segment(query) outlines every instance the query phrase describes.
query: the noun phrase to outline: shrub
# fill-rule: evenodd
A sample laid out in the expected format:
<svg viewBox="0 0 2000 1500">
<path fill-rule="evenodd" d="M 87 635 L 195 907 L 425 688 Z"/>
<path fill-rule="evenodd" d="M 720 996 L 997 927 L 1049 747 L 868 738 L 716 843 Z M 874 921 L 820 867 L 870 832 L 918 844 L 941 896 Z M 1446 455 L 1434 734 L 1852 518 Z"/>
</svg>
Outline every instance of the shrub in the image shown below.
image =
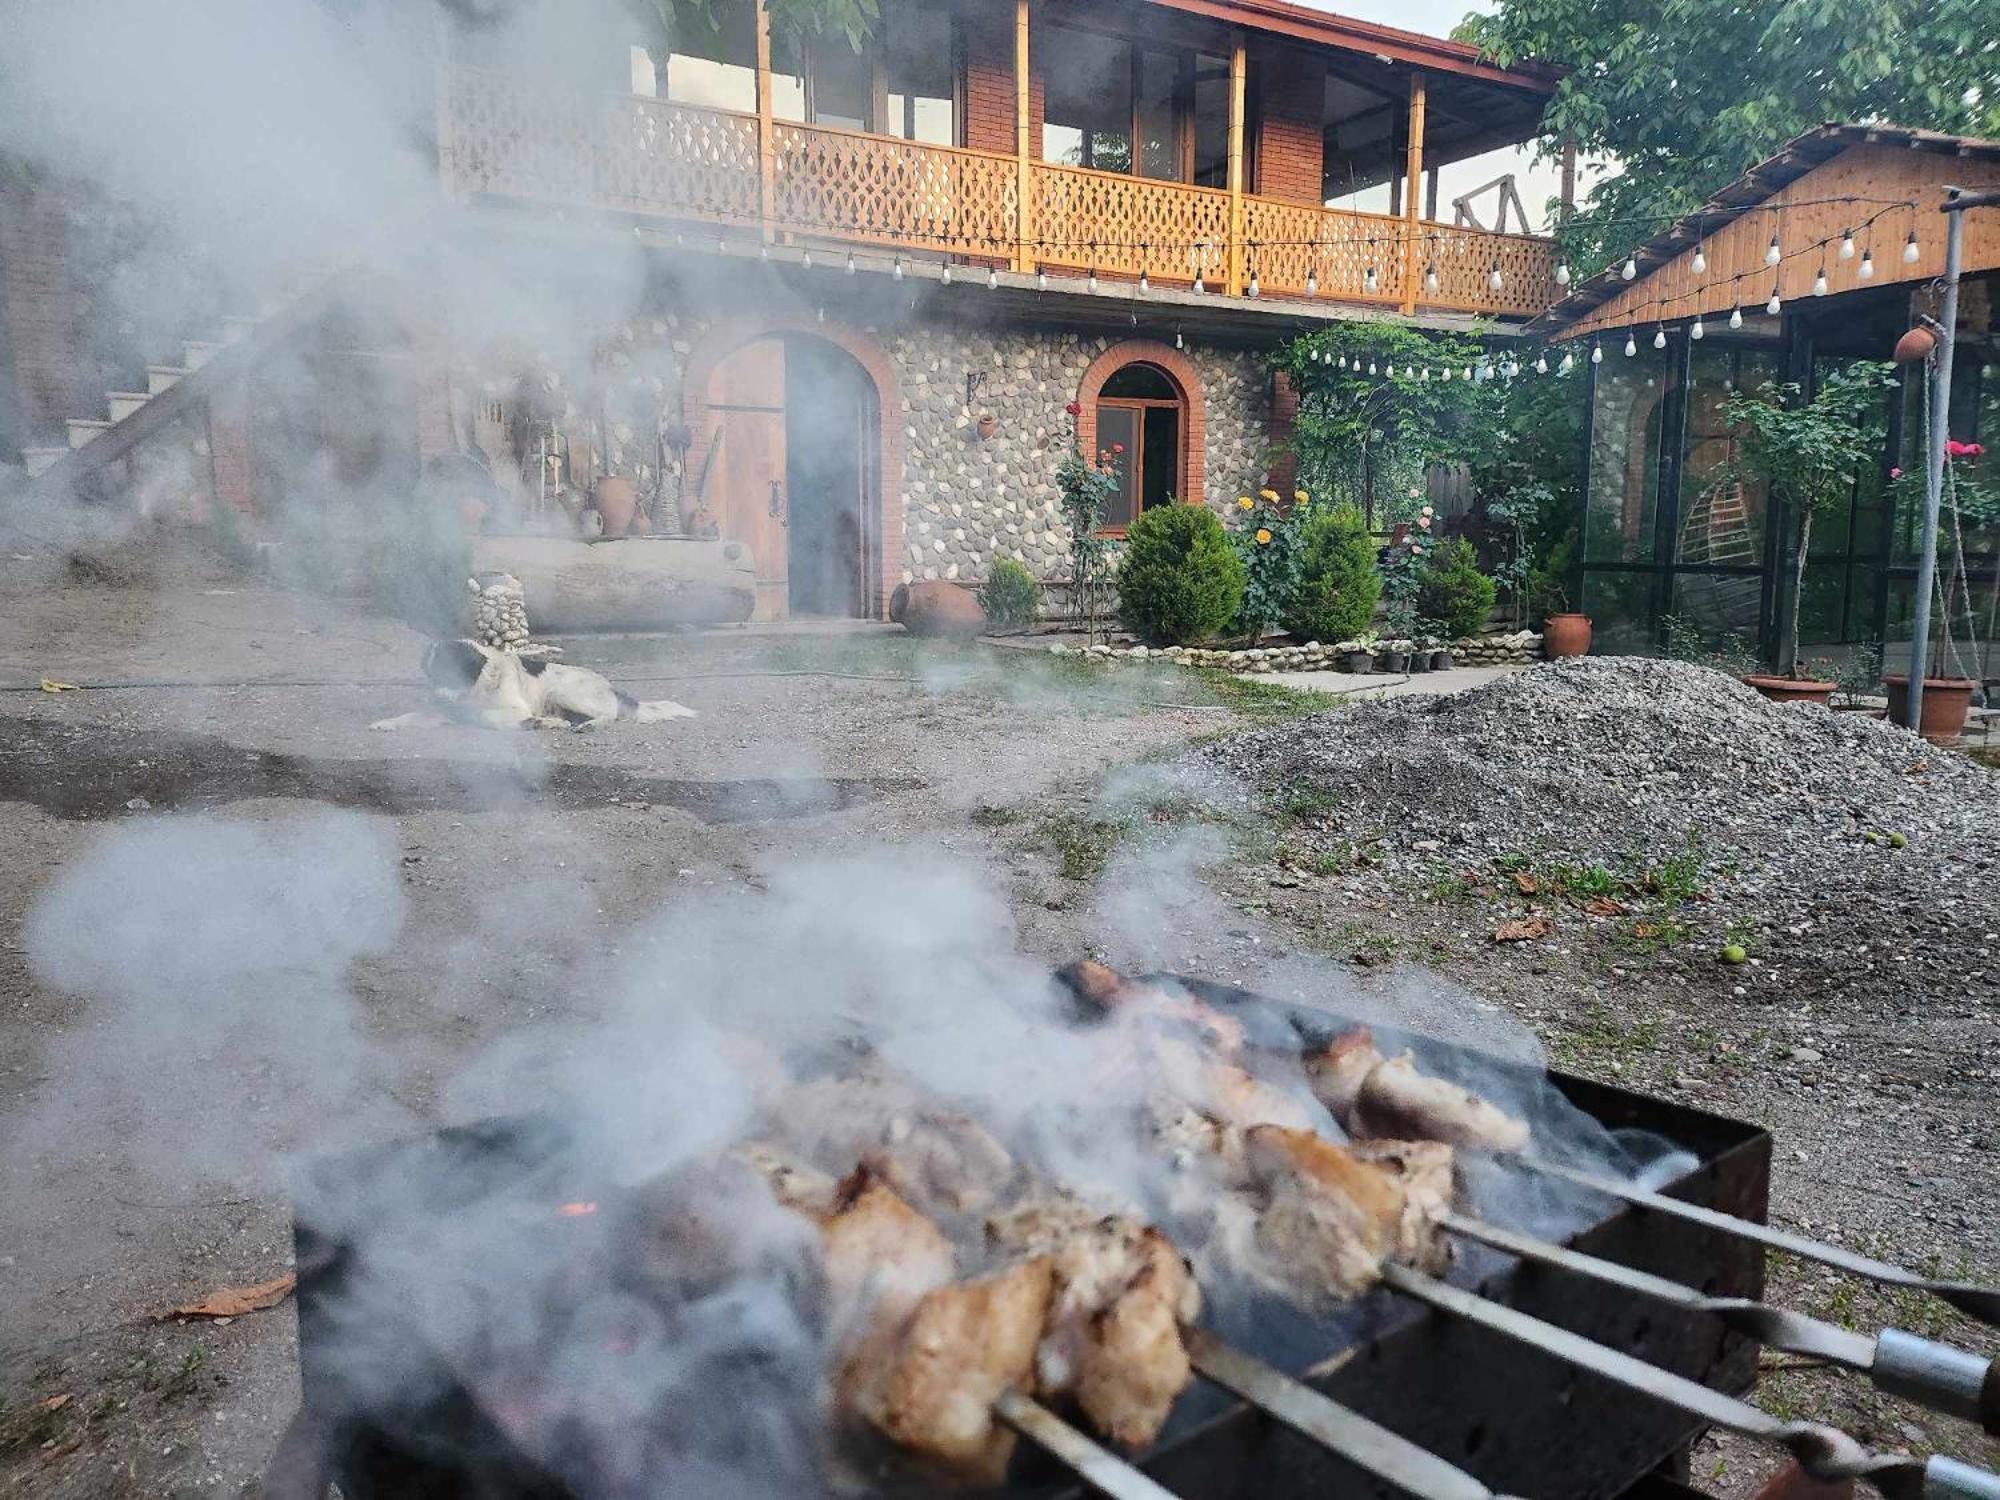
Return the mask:
<svg viewBox="0 0 2000 1500">
<path fill-rule="evenodd" d="M 1002 558 L 994 562 L 980 597 L 988 622 L 998 629 L 1019 629 L 1032 623 L 1036 616 L 1040 595 L 1040 585 L 1030 570 L 1018 561 Z"/>
<path fill-rule="evenodd" d="M 1230 623 L 1240 607 L 1245 585 L 1244 568 L 1216 515 L 1205 507 L 1172 503 L 1145 510 L 1131 525 L 1117 579 L 1121 621 L 1150 645 L 1182 645 L 1210 638 Z"/>
<path fill-rule="evenodd" d="M 1376 550 L 1360 510 L 1346 505 L 1319 510 L 1309 517 L 1302 532 L 1300 576 L 1281 623 L 1295 636 L 1330 644 L 1363 636 L 1372 623 L 1382 589 L 1382 580 L 1376 565 Z"/>
<path fill-rule="evenodd" d="M 1497 589 L 1493 580 L 1477 570 L 1475 551 L 1469 541 L 1461 538 L 1432 546 L 1421 570 L 1416 603 L 1419 616 L 1439 622 L 1449 638 L 1476 636 L 1484 629 L 1496 601 Z"/>
</svg>

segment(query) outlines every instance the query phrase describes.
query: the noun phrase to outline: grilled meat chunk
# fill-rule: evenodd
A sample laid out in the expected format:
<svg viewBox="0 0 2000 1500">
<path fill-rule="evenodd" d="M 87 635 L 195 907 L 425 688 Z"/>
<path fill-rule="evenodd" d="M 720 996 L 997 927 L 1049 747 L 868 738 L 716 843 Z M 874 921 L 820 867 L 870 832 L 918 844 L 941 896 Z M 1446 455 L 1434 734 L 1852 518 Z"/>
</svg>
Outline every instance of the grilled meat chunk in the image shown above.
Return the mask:
<svg viewBox="0 0 2000 1500">
<path fill-rule="evenodd" d="M 1058 971 L 1057 977 L 1092 1015 L 1134 1014 L 1185 1026 L 1209 1045 L 1232 1055 L 1241 1051 L 1246 1036 L 1241 1022 L 1175 988 L 1131 979 L 1102 963 L 1085 959 Z"/>
<path fill-rule="evenodd" d="M 952 1245 L 933 1223 L 908 1205 L 869 1168 L 862 1166 L 839 1183 L 831 1211 L 821 1221 L 828 1286 L 835 1328 L 853 1337 L 863 1326 L 895 1325 L 925 1294 L 949 1281 L 955 1272 Z"/>
<path fill-rule="evenodd" d="M 1052 1261 L 1055 1289 L 1047 1323 L 1035 1357 L 1037 1389 L 1047 1399 L 1073 1398 L 1093 1427 L 1114 1442 L 1136 1449 L 1152 1442 L 1193 1375 L 1180 1330 L 1200 1316 L 1200 1293 L 1188 1266 L 1163 1233 L 1124 1216 L 1092 1216 L 1083 1205 L 1061 1200 L 1025 1205 L 988 1225 L 994 1241 Z"/>
<path fill-rule="evenodd" d="M 1306 1060 L 1307 1073 L 1316 1095 L 1353 1136 L 1364 1138 L 1440 1141 L 1463 1148 L 1513 1153 L 1526 1147 L 1530 1136 L 1527 1124 L 1459 1085 L 1419 1072 L 1410 1053 L 1385 1060 L 1365 1028 L 1356 1028 Z"/>
<path fill-rule="evenodd" d="M 1392 1258 L 1429 1274 L 1442 1274 L 1453 1261 L 1452 1241 L 1439 1228 L 1451 1209 L 1454 1195 L 1454 1154 L 1452 1146 L 1438 1141 L 1362 1141 L 1348 1148 L 1354 1157 L 1388 1171 L 1402 1190 L 1403 1206 L 1397 1222 Z"/>
<path fill-rule="evenodd" d="M 1178 1103 L 1226 1124 L 1246 1128 L 1263 1123 L 1306 1131 L 1314 1130 L 1318 1113 L 1310 1101 L 1274 1085 L 1180 1037 L 1153 1038 L 1149 1051 L 1157 1087 Z"/>
<path fill-rule="evenodd" d="M 1014 1445 L 1014 1434 L 995 1419 L 991 1406 L 1006 1388 L 1031 1388 L 1036 1352 L 1048 1315 L 1054 1278 L 1049 1258 L 1037 1255 L 985 1277 L 938 1286 L 924 1295 L 900 1324 L 866 1340 L 843 1370 L 839 1386 L 845 1405 L 898 1445 L 947 1467 L 955 1477 L 986 1485 L 1001 1482 Z"/>
<path fill-rule="evenodd" d="M 1257 1240 L 1286 1284 L 1315 1304 L 1355 1297 L 1379 1280 L 1381 1262 L 1396 1248 L 1405 1208 L 1405 1191 L 1387 1170 L 1314 1133 L 1261 1125 L 1246 1133 L 1247 1158 L 1265 1199 L 1257 1223 Z"/>
</svg>

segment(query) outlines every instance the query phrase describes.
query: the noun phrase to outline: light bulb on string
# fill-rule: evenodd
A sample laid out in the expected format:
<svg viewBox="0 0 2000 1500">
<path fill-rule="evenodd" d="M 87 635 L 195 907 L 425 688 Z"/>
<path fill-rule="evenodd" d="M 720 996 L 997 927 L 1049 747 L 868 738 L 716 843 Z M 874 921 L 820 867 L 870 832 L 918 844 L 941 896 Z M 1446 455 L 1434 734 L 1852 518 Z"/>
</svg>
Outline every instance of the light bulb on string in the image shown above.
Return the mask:
<svg viewBox="0 0 2000 1500">
<path fill-rule="evenodd" d="M 1635 357 L 1638 351 L 1635 337 L 1628 333 L 1628 338 L 1624 346 L 1624 355 L 1628 358 Z"/>
<path fill-rule="evenodd" d="M 845 256 L 844 269 L 847 275 L 856 275 L 857 267 L 855 256 L 850 252 Z"/>
<path fill-rule="evenodd" d="M 1461 378 L 1467 381 L 1473 381 L 1475 372 L 1471 365 L 1467 365 L 1462 369 Z"/>
<path fill-rule="evenodd" d="M 1453 372 L 1450 366 L 1444 366 L 1441 372 L 1441 379 L 1446 382 L 1453 380 Z"/>
<path fill-rule="evenodd" d="M 1000 285 L 997 268 L 989 268 L 987 283 L 989 289 L 997 289 Z"/>
<path fill-rule="evenodd" d="M 1150 293 L 1150 281 L 1146 272 L 1142 270 L 1138 284 L 1138 290 L 1142 295 Z"/>
<path fill-rule="evenodd" d="M 1549 367 L 1545 352 L 1538 357 L 1533 368 L 1538 375 L 1547 375 Z"/>
<path fill-rule="evenodd" d="M 1425 279 L 1426 290 L 1433 293 L 1438 292 L 1440 285 L 1440 280 L 1436 269 L 1434 265 L 1427 268 Z"/>
<path fill-rule="evenodd" d="M 1727 325 L 1733 330 L 1738 330 L 1743 327 L 1744 321 L 1740 305 L 1733 307 Z"/>
<path fill-rule="evenodd" d="M 1046 292 L 1049 288 L 1049 279 L 1046 270 L 1038 269 L 1036 279 L 1037 289 Z"/>
<path fill-rule="evenodd" d="M 769 244 L 759 244 L 759 257 L 760 261 L 768 262 L 769 258 Z"/>
<path fill-rule="evenodd" d="M 1197 295 L 1203 295 L 1206 289 L 1203 277 L 1198 269 L 1192 287 L 1193 293 Z"/>
<path fill-rule="evenodd" d="M 1377 373 L 1377 367 L 1375 362 L 1371 359 L 1367 373 L 1372 376 Z"/>
<path fill-rule="evenodd" d="M 1504 280 L 1500 264 L 1496 260 L 1492 265 L 1488 280 L 1490 289 L 1497 293 L 1504 288 Z"/>
<path fill-rule="evenodd" d="M 1384 366 L 1384 378 L 1393 380 L 1395 376 L 1395 368 L 1392 362 Z"/>
<path fill-rule="evenodd" d="M 1376 267 L 1371 264 L 1366 269 L 1364 275 L 1364 290 L 1372 295 L 1377 289 L 1378 279 Z"/>
<path fill-rule="evenodd" d="M 1817 271 L 1812 287 L 1812 296 L 1821 297 L 1828 295 L 1829 286 L 1827 274 L 1823 264 Z"/>
<path fill-rule="evenodd" d="M 1839 249 L 1839 258 L 1843 260 L 1851 260 L 1856 256 L 1856 242 L 1851 229 L 1844 232 Z"/>
<path fill-rule="evenodd" d="M 816 321 L 821 324 L 825 324 L 826 316 L 824 306 L 822 305 L 816 309 Z"/>
<path fill-rule="evenodd" d="M 953 279 L 953 273 L 950 261 L 946 261 L 941 264 L 940 277 L 941 285 L 951 286 Z"/>
<path fill-rule="evenodd" d="M 1697 315 L 1689 328 L 1689 338 L 1694 341 L 1699 341 L 1705 337 L 1705 327 L 1701 317 Z"/>
<path fill-rule="evenodd" d="M 812 269 L 814 264 L 812 253 L 809 248 L 802 253 L 801 265 L 803 269 Z"/>
<path fill-rule="evenodd" d="M 1907 264 L 1916 264 L 1920 258 L 1920 250 L 1917 234 L 1914 227 L 1910 232 L 1903 251 L 1903 261 Z"/>
<path fill-rule="evenodd" d="M 1636 258 L 1628 255 L 1627 259 L 1624 263 L 1620 273 L 1623 280 L 1631 281 L 1636 278 L 1638 269 L 1636 263 Z"/>
<path fill-rule="evenodd" d="M 903 258 L 899 255 L 894 261 L 892 273 L 892 278 L 898 282 L 904 279 L 905 271 Z"/>
<path fill-rule="evenodd" d="M 1663 326 L 1658 326 L 1652 343 L 1653 349 L 1660 350 L 1667 348 L 1667 339 Z"/>
<path fill-rule="evenodd" d="M 1556 370 L 1559 375 L 1566 376 L 1572 372 L 1575 362 L 1573 353 L 1566 350 Z"/>
<path fill-rule="evenodd" d="M 1184 342 L 1182 332 L 1178 325 L 1175 332 L 1175 346 L 1177 350 L 1184 348 Z"/>
<path fill-rule="evenodd" d="M 1590 360 L 1591 365 L 1601 365 L 1603 358 L 1603 352 L 1601 343 L 1593 342 Z"/>
<path fill-rule="evenodd" d="M 1872 257 L 1872 249 L 1863 251 L 1861 261 L 1857 271 L 1858 278 L 1863 281 L 1872 280 L 1876 271 Z"/>
<path fill-rule="evenodd" d="M 1431 379 L 1431 370 L 1429 366 L 1424 366 L 1419 377 L 1422 382 L 1429 382 Z"/>
<path fill-rule="evenodd" d="M 1098 293 L 1100 285 L 1096 270 L 1092 268 L 1088 274 L 1087 281 L 1087 291 L 1094 295 Z"/>
<path fill-rule="evenodd" d="M 1572 279 L 1572 274 L 1566 261 L 1558 264 L 1555 273 L 1555 280 L 1560 287 L 1568 287 Z"/>
<path fill-rule="evenodd" d="M 1782 301 L 1779 289 L 1775 284 L 1773 290 L 1765 306 L 1766 315 L 1777 316 L 1782 313 Z"/>
<path fill-rule="evenodd" d="M 1258 272 L 1253 267 L 1246 288 L 1246 293 L 1249 298 L 1256 299 L 1261 295 L 1261 284 Z"/>
<path fill-rule="evenodd" d="M 1697 242 L 1691 262 L 1691 269 L 1694 274 L 1700 275 L 1706 272 L 1708 264 L 1704 247 L 1701 242 Z"/>
<path fill-rule="evenodd" d="M 1782 252 L 1778 235 L 1774 232 L 1767 248 L 1765 258 L 1766 264 L 1774 266 L 1778 265 L 1782 259 Z"/>
<path fill-rule="evenodd" d="M 1317 297 L 1319 290 L 1319 284 L 1316 269 L 1309 269 L 1305 285 L 1305 291 L 1308 298 Z"/>
</svg>

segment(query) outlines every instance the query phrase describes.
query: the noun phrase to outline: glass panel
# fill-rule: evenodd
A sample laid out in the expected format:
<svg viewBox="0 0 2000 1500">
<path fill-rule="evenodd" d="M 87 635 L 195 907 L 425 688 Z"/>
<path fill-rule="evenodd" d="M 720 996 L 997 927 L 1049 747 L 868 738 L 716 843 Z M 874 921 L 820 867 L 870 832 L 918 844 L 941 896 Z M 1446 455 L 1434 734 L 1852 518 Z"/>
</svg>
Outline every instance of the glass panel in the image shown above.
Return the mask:
<svg viewBox="0 0 2000 1500">
<path fill-rule="evenodd" d="M 1140 501 L 1139 465 L 1132 461 L 1139 448 L 1140 408 L 1100 405 L 1098 412 L 1097 441 L 1100 450 L 1108 452 L 1115 444 L 1123 446 L 1124 453 L 1118 462 L 1121 476 L 1120 494 L 1107 507 L 1104 525 L 1108 527 L 1128 526 L 1138 512 Z"/>
<path fill-rule="evenodd" d="M 687 26 L 666 61 L 666 96 L 674 102 L 751 113 L 757 109 L 755 62 L 754 15 L 751 5 L 717 7 L 717 29 L 712 32 L 697 24 Z"/>
<path fill-rule="evenodd" d="M 1127 43 L 1098 34 L 1051 26 L 1044 31 L 1047 46 L 1041 54 L 1045 83 L 1044 161 L 1123 172 L 1131 170 L 1132 89 L 1130 48 Z"/>
<path fill-rule="evenodd" d="M 775 119 L 803 123 L 807 118 L 807 94 L 804 56 L 796 41 L 775 33 L 772 39 L 772 112 Z"/>
<path fill-rule="evenodd" d="M 1135 363 L 1120 368 L 1105 383 L 1101 392 L 1103 396 L 1129 399 L 1178 400 L 1178 393 L 1168 376 L 1156 366 L 1145 363 Z"/>
<path fill-rule="evenodd" d="M 1217 188 L 1227 188 L 1228 142 L 1230 107 L 1230 64 L 1228 59 L 1205 55 L 1196 57 L 1193 105 L 1193 181 L 1199 185 Z"/>
<path fill-rule="evenodd" d="M 1140 176 L 1180 181 L 1183 173 L 1178 104 L 1181 65 L 1178 56 L 1144 51 L 1140 54 L 1139 91 L 1137 115 L 1140 134 Z"/>
<path fill-rule="evenodd" d="M 1149 407 L 1143 411 L 1143 465 L 1140 483 L 1142 504 L 1147 507 L 1171 503 L 1177 484 L 1179 411 L 1173 407 Z"/>
<path fill-rule="evenodd" d="M 1660 428 L 1669 372 L 1669 352 L 1642 347 L 1635 357 L 1625 358 L 1615 342 L 1610 344 L 1598 373 L 1592 423 L 1585 533 L 1585 563 L 1652 561 L 1660 468 Z"/>
<path fill-rule="evenodd" d="M 868 56 L 851 48 L 843 38 L 835 37 L 817 40 L 811 50 L 811 84 L 807 97 L 812 123 L 865 130 L 869 122 L 872 67 Z"/>
<path fill-rule="evenodd" d="M 1756 658 L 1760 623 L 1762 574 L 1740 575 L 1681 573 L 1675 575 L 1671 612 L 1682 629 L 1691 632 L 1705 650 L 1722 652 L 1729 659 Z"/>
<path fill-rule="evenodd" d="M 954 66 L 950 14 L 934 9 L 896 8 L 886 19 L 883 27 L 886 119 L 878 127 L 885 133 L 931 144 L 952 145 L 956 140 L 956 119 L 953 98 Z"/>
<path fill-rule="evenodd" d="M 1585 571 L 1581 608 L 1593 621 L 1593 653 L 1598 654 L 1651 654 L 1654 648 L 1652 623 L 1657 576 L 1653 571 L 1609 572 Z"/>
<path fill-rule="evenodd" d="M 1675 563 L 1758 567 L 1762 563 L 1766 530 L 1767 488 L 1761 480 L 1741 475 L 1725 481 L 1717 477 L 1718 471 L 1740 457 L 1738 436 L 1722 418 L 1722 406 L 1737 387 L 1757 388 L 1775 377 L 1776 357 L 1760 352 L 1701 347 L 1692 353 L 1685 456 L 1682 473 L 1679 532 L 1674 542 Z"/>
</svg>

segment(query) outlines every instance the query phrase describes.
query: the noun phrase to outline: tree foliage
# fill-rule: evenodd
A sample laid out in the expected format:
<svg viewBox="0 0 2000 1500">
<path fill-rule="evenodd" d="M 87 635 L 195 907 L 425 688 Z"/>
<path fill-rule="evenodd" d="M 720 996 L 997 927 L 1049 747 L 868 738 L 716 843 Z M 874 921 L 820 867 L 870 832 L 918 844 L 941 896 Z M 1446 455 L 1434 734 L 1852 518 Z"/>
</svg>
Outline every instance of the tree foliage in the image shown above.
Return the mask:
<svg viewBox="0 0 2000 1500">
<path fill-rule="evenodd" d="M 1600 185 L 1566 232 L 1582 265 L 1647 237 L 1648 225 L 1605 221 L 1687 212 L 1790 138 L 1826 120 L 1879 121 L 1989 137 L 2000 133 L 2000 31 L 1993 0 L 1501 0 L 1496 14 L 1468 17 L 1456 34 L 1504 65 L 1535 58 L 1569 67 L 1545 119 L 1549 149 L 1566 134 L 1587 154 L 1607 153 L 1625 169 Z"/>
<path fill-rule="evenodd" d="M 799 38 L 838 35 L 858 52 L 879 21 L 879 0 L 765 0 L 774 34 Z M 665 36 L 678 37 L 690 34 L 716 36 L 722 27 L 717 7 L 745 2 L 741 0 L 628 0 L 643 20 L 659 27 Z"/>
<path fill-rule="evenodd" d="M 1233 620 L 1242 602 L 1245 569 L 1215 513 L 1201 505 L 1165 504 L 1147 508 L 1131 525 L 1117 578 L 1122 622 L 1150 645 L 1186 645 L 1212 638 Z"/>
<path fill-rule="evenodd" d="M 1382 591 L 1382 580 L 1377 568 L 1376 548 L 1360 511 L 1350 505 L 1315 507 L 1302 529 L 1299 579 L 1282 622 L 1299 639 L 1332 644 L 1355 639 L 1369 632 Z"/>
</svg>

